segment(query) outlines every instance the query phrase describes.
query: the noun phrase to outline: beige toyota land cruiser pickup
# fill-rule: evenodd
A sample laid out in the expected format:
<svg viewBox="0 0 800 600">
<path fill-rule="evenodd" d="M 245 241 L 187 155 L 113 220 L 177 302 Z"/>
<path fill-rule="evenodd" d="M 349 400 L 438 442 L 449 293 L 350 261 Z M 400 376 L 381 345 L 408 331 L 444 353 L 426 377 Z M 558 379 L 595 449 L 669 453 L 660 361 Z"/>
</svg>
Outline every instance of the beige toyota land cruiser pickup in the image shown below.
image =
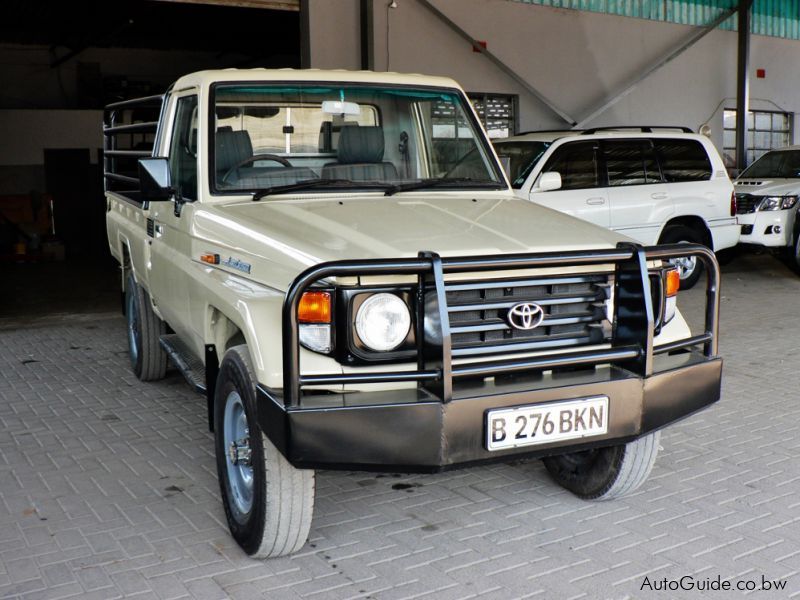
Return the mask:
<svg viewBox="0 0 800 600">
<path fill-rule="evenodd" d="M 171 362 L 206 398 L 224 508 L 233 537 L 251 555 L 263 557 L 293 553 L 305 544 L 312 520 L 315 469 L 430 472 L 494 461 L 541 457 L 554 480 L 584 499 L 607 499 L 632 491 L 646 480 L 657 454 L 661 428 L 719 400 L 722 361 L 717 354 L 718 268 L 711 250 L 690 244 L 645 248 L 616 233 L 516 197 L 463 91 L 451 79 L 369 72 L 256 69 L 199 72 L 180 78 L 165 95 L 109 105 L 104 129 L 108 236 L 111 254 L 120 262 L 131 365 L 140 380 L 160 380 Z M 676 306 L 679 276 L 666 260 L 692 256 L 706 265 L 705 329 L 692 335 Z"/>
</svg>

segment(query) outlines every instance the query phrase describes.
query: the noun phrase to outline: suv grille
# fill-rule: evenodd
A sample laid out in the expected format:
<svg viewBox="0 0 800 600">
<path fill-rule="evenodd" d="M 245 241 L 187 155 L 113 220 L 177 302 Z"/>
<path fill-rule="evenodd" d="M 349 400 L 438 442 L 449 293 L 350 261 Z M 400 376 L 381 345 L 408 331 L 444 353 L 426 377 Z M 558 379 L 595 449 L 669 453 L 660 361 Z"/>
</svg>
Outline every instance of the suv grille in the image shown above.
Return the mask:
<svg viewBox="0 0 800 600">
<path fill-rule="evenodd" d="M 450 322 L 453 357 L 486 355 L 597 344 L 611 340 L 610 310 L 614 276 L 607 274 L 590 274 L 572 276 L 561 276 L 493 281 L 453 282 L 445 285 Z M 513 329 L 506 319 L 511 307 L 520 302 L 534 302 L 544 310 L 544 319 L 538 327 L 530 330 Z"/>
<path fill-rule="evenodd" d="M 744 214 L 756 212 L 756 209 L 762 200 L 762 197 L 749 194 L 739 193 L 741 194 L 736 194 L 737 206 L 736 214 Z"/>
</svg>

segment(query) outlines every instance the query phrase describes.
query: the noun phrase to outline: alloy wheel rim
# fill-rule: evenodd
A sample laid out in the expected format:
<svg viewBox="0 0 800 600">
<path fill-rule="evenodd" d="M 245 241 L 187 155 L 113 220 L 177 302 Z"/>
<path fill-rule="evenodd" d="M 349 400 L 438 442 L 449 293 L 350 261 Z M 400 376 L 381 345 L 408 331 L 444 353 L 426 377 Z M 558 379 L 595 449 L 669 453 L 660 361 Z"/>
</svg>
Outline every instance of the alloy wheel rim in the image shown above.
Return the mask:
<svg viewBox="0 0 800 600">
<path fill-rule="evenodd" d="M 673 266 L 677 268 L 681 282 L 691 277 L 697 267 L 697 258 L 693 256 L 689 257 L 683 257 L 671 259 L 670 262 Z M 682 240 L 677 243 L 687 244 L 692 242 L 686 240 Z"/>
</svg>

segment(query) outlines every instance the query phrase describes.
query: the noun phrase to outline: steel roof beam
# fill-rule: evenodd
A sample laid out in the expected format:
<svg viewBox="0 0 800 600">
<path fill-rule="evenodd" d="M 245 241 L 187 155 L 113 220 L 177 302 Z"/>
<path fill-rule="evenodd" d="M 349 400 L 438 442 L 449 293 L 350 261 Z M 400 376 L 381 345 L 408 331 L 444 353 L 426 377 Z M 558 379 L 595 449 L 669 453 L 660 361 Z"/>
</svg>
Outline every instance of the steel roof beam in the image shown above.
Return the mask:
<svg viewBox="0 0 800 600">
<path fill-rule="evenodd" d="M 588 110 L 586 115 L 581 118 L 576 127 L 581 128 L 593 119 L 604 112 L 625 96 L 632 92 L 641 82 L 682 54 L 738 11 L 738 5 L 725 11 L 710 23 L 694 32 L 674 49 L 666 55 L 647 67 L 637 76 L 620 90 L 594 107 Z"/>
<path fill-rule="evenodd" d="M 557 106 L 534 87 L 520 75 L 489 50 L 485 48 L 474 38 L 428 0 L 417 0 L 425 7 L 456 33 L 470 43 L 475 50 L 483 55 L 498 68 L 517 82 L 530 94 L 543 104 L 560 118 L 571 126 L 576 125 L 576 121 L 568 114 Z"/>
</svg>

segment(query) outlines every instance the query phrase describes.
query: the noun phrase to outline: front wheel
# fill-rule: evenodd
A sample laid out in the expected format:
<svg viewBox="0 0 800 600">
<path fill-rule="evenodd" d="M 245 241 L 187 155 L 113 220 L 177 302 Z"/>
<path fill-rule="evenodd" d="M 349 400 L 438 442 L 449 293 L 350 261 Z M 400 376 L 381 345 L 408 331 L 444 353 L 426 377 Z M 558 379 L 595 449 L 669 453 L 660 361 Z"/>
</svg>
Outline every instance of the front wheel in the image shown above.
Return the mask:
<svg viewBox="0 0 800 600">
<path fill-rule="evenodd" d="M 703 271 L 703 265 L 695 256 L 671 259 L 669 262 L 678 269 L 681 289 L 690 289 L 697 283 Z M 688 243 L 699 244 L 703 244 L 703 241 L 698 232 L 691 228 L 683 225 L 673 225 L 665 228 L 659 240 L 660 244 Z"/>
<path fill-rule="evenodd" d="M 582 498 L 587 499 L 605 500 L 623 496 L 633 492 L 642 485 L 649 475 L 655 462 L 659 449 L 660 431 L 656 431 L 631 443 L 543 458 L 544 464 L 551 476 L 558 484 Z"/>
<path fill-rule="evenodd" d="M 226 516 L 232 536 L 245 552 L 256 558 L 276 557 L 296 552 L 305 544 L 310 530 L 315 494 L 315 474 L 313 470 L 301 470 L 292 466 L 261 431 L 258 425 L 255 386 L 256 381 L 246 345 L 230 348 L 225 354 L 220 369 L 215 390 L 215 445 L 218 476 Z"/>
<path fill-rule="evenodd" d="M 793 245 L 787 248 L 789 256 L 791 262 L 791 266 L 796 272 L 800 273 L 800 234 L 796 233 L 793 237 Z"/>
</svg>

